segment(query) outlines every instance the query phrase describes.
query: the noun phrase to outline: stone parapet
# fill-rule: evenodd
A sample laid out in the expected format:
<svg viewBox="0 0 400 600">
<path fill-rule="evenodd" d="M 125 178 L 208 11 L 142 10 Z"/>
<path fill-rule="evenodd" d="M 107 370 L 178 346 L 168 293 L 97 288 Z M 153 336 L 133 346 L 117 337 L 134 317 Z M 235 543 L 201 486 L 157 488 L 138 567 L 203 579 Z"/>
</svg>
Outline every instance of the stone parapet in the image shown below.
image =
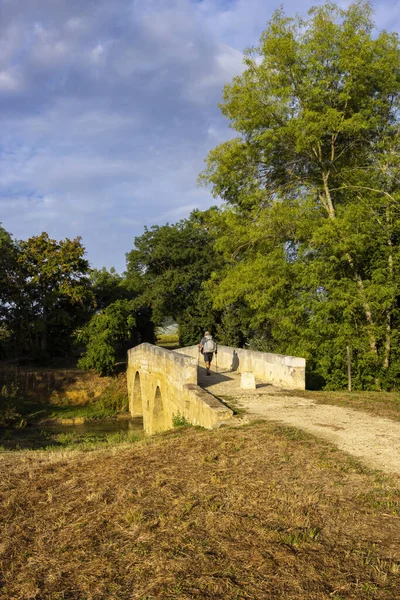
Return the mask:
<svg viewBox="0 0 400 600">
<path fill-rule="evenodd" d="M 305 378 L 306 360 L 303 358 L 236 348 L 218 345 L 218 351 L 217 360 L 218 368 L 228 371 L 236 371 L 240 373 L 248 371 L 253 372 L 256 377 L 272 384 L 290 389 L 305 389 Z M 190 357 L 197 361 L 199 357 L 198 346 L 183 347 L 173 352 Z"/>
</svg>

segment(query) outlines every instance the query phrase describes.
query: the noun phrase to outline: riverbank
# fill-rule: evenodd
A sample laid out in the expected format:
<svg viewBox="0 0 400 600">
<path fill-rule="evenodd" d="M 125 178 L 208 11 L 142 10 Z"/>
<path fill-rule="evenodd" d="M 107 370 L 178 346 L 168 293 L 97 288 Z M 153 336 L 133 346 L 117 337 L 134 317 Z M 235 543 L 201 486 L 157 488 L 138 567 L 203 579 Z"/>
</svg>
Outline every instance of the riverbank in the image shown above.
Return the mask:
<svg viewBox="0 0 400 600">
<path fill-rule="evenodd" d="M 36 422 L 47 419 L 68 418 L 106 418 L 128 409 L 126 374 L 122 373 L 114 377 L 101 377 L 93 372 L 83 372 L 77 369 L 67 371 L 43 369 L 32 372 L 20 370 L 4 369 L 1 372 L 0 399 L 3 407 L 12 406 L 22 419 L 28 422 Z"/>
<path fill-rule="evenodd" d="M 117 377 L 100 378 L 94 373 L 69 372 L 68 379 L 63 376 L 64 371 L 54 372 L 46 370 L 46 376 L 59 382 L 57 389 L 42 397 L 40 385 L 33 389 L 19 388 L 17 383 L 11 380 L 9 384 L 1 389 L 0 451 L 35 449 L 57 449 L 79 446 L 85 450 L 100 445 L 116 443 L 123 439 L 130 440 L 143 434 L 142 423 L 131 422 L 128 405 L 126 378 L 125 374 L 121 374 Z M 39 371 L 37 381 L 42 382 L 46 380 Z"/>
<path fill-rule="evenodd" d="M 305 600 L 358 599 L 392 600 L 400 596 L 400 507 L 399 480 L 372 471 L 330 445 L 296 430 L 262 422 L 239 428 L 225 428 L 210 432 L 193 428 L 181 429 L 131 444 L 122 444 L 88 453 L 38 452 L 0 454 L 1 600 L 37 598 L 52 600 L 59 597 L 119 600 L 167 598 L 185 600 L 196 598 L 215 600 L 251 598 Z"/>
<path fill-rule="evenodd" d="M 86 422 L 71 423 L 72 419 L 66 423 L 52 420 L 27 426 L 19 429 L 0 429 L 0 454 L 6 452 L 25 452 L 34 451 L 61 452 L 80 450 L 85 452 L 105 447 L 110 448 L 122 443 L 133 443 L 144 437 L 143 422 L 141 418 L 132 419 L 128 413 L 115 418 L 90 420 Z"/>
</svg>

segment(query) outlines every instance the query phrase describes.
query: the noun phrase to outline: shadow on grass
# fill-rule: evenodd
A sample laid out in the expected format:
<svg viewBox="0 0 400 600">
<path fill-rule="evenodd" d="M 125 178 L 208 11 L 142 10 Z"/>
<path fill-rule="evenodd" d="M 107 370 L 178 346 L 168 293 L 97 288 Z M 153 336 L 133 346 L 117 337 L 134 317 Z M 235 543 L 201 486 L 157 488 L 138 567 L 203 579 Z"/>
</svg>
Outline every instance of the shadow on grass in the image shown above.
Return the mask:
<svg viewBox="0 0 400 600">
<path fill-rule="evenodd" d="M 3 450 L 42 450 L 50 447 L 61 447 L 63 444 L 54 439 L 54 436 L 45 431 L 35 427 L 28 427 L 30 426 L 20 429 L 0 429 L 0 448 Z"/>
<path fill-rule="evenodd" d="M 125 360 L 126 361 L 121 361 L 116 363 L 115 368 L 115 375 L 118 375 L 126 372 L 127 366 L 127 361 Z"/>
<path fill-rule="evenodd" d="M 84 450 L 90 450 L 100 446 L 109 445 L 111 446 L 121 442 L 133 442 L 144 437 L 143 424 L 142 419 L 131 419 L 90 422 L 79 425 L 60 425 L 56 424 L 48 425 L 28 425 L 24 428 L 14 429 L 4 428 L 0 429 L 0 450 L 4 451 L 21 450 L 50 450 L 78 448 Z"/>
</svg>

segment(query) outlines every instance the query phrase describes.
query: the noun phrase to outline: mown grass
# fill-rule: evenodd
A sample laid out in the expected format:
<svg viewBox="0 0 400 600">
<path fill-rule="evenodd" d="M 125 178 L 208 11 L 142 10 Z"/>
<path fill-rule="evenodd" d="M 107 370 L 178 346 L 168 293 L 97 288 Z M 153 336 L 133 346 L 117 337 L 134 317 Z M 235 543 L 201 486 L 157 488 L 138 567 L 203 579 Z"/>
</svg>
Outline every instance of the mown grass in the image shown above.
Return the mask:
<svg viewBox="0 0 400 600">
<path fill-rule="evenodd" d="M 179 338 L 179 334 L 177 333 L 175 334 L 159 334 L 157 337 L 157 345 L 171 350 L 176 349 L 180 347 Z"/>
<path fill-rule="evenodd" d="M 338 406 L 351 408 L 367 412 L 376 416 L 384 417 L 400 421 L 400 392 L 384 392 L 356 391 L 352 392 L 344 391 L 314 391 L 284 390 L 280 395 L 302 397 L 311 399 L 317 403 L 322 404 L 329 404 Z"/>
<path fill-rule="evenodd" d="M 106 600 L 200 599 L 368 600 L 393 600 L 400 597 L 400 494 L 397 480 L 369 470 L 330 445 L 290 428 L 263 423 L 235 429 L 226 427 L 212 433 L 187 427 L 133 444 L 89 452 L 0 454 L 0 565 L 0 600 L 23 599 L 53 600 L 64 599 Z"/>
</svg>

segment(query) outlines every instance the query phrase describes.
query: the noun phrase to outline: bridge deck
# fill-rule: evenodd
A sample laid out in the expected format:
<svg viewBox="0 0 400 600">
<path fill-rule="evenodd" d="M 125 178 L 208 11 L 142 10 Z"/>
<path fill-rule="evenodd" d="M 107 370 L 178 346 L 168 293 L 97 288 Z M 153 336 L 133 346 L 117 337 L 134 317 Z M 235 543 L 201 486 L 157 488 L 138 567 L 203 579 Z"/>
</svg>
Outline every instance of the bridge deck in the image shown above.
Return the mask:
<svg viewBox="0 0 400 600">
<path fill-rule="evenodd" d="M 251 397 L 263 394 L 266 388 L 278 390 L 279 389 L 266 382 L 259 379 L 256 380 L 257 390 L 242 390 L 240 386 L 241 378 L 241 374 L 234 371 L 221 370 L 215 371 L 215 365 L 212 365 L 211 373 L 210 377 L 206 375 L 206 369 L 200 366 L 198 368 L 198 384 L 215 396 L 222 399 L 229 396 L 234 399 L 240 399 L 243 395 L 247 395 Z"/>
<path fill-rule="evenodd" d="M 205 369 L 199 366 L 198 383 L 234 410 L 238 410 L 238 415 L 234 418 L 238 424 L 260 419 L 275 421 L 301 429 L 335 444 L 339 448 L 358 458 L 371 467 L 380 469 L 388 473 L 400 474 L 400 423 L 348 408 L 318 404 L 311 398 L 296 396 L 294 391 L 288 392 L 256 378 L 256 390 L 241 390 L 240 385 L 241 374 L 234 372 L 212 372 L 211 376 L 206 376 Z"/>
</svg>

